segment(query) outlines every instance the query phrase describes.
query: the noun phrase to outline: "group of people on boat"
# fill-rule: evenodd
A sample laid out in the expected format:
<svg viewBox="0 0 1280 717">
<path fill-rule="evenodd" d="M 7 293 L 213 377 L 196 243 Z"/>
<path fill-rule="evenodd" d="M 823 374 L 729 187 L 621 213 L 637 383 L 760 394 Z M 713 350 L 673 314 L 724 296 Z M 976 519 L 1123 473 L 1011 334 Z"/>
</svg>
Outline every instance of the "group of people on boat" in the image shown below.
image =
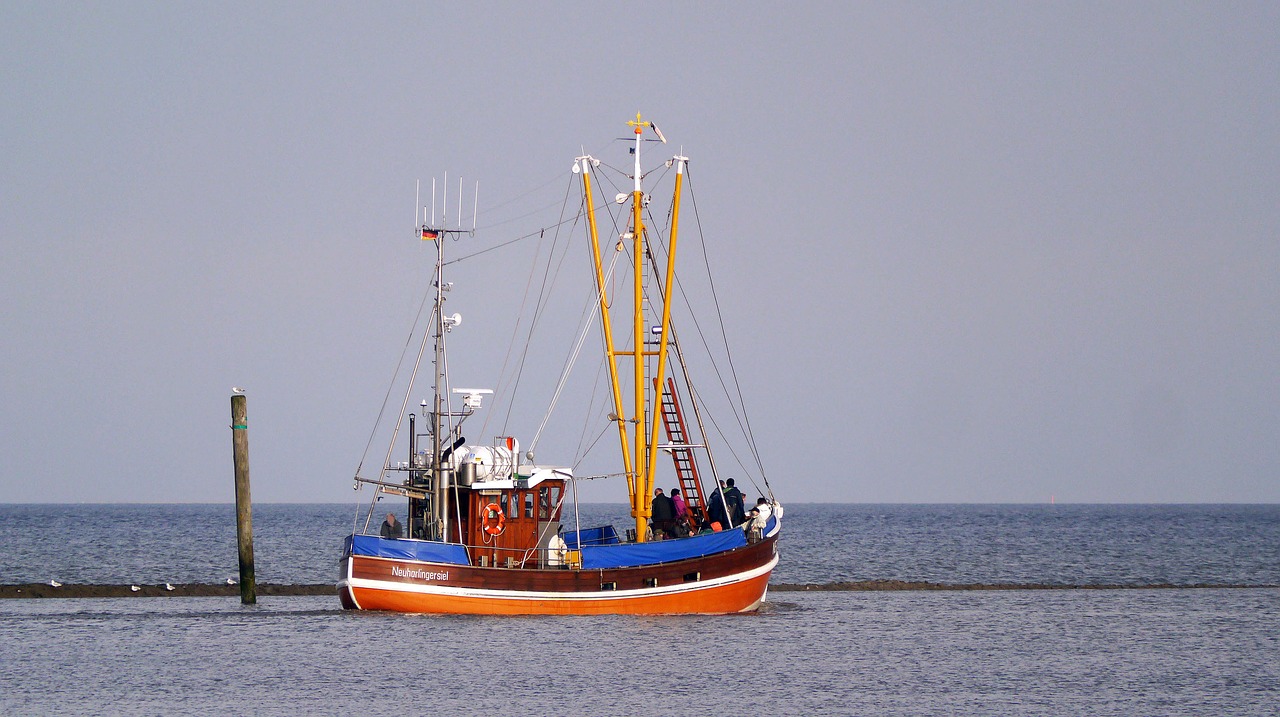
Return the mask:
<svg viewBox="0 0 1280 717">
<path fill-rule="evenodd" d="M 679 488 L 672 488 L 670 496 L 665 495 L 662 488 L 656 488 L 651 505 L 651 525 L 655 539 L 682 537 L 690 533 L 688 504 L 680 493 Z"/>
<path fill-rule="evenodd" d="M 700 516 L 693 513 L 678 488 L 673 488 L 669 495 L 665 495 L 662 488 L 655 488 L 651 511 L 651 528 L 655 539 L 684 537 L 705 530 L 717 531 L 738 526 L 752 520 L 752 528 L 763 528 L 773 511 L 766 497 L 759 498 L 755 507 L 748 511 L 745 506 L 745 495 L 734 485 L 734 479 L 722 480 L 708 499 L 705 515 Z"/>
</svg>

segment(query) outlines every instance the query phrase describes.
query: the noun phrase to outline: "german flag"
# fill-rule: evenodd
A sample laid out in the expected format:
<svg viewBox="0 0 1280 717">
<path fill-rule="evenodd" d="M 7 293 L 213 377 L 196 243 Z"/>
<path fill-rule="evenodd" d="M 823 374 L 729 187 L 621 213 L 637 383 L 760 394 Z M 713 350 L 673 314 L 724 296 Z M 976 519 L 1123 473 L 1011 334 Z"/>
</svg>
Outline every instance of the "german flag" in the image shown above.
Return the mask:
<svg viewBox="0 0 1280 717">
<path fill-rule="evenodd" d="M 433 241 L 439 238 L 439 232 L 433 229 L 429 229 L 424 227 L 421 231 L 421 238 L 425 241 Z"/>
</svg>

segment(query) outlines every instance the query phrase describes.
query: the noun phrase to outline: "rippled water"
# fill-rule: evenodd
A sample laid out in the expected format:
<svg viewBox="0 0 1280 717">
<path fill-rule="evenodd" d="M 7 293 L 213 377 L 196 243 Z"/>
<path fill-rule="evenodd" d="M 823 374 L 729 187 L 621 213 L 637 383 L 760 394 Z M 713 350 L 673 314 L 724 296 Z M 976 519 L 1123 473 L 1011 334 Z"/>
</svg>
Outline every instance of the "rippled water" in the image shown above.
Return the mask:
<svg viewBox="0 0 1280 717">
<path fill-rule="evenodd" d="M 1208 584 L 1280 585 L 1280 505 L 860 505 L 801 505 L 787 511 L 786 559 L 774 576 L 786 582 L 891 579 L 955 583 L 1134 584 Z"/>
<path fill-rule="evenodd" d="M 252 608 L 226 598 L 0 600 L 0 710 L 6 713 L 233 714 L 383 713 L 600 715 L 705 713 L 826 715 L 1011 714 L 1074 715 L 1274 715 L 1280 694 L 1280 589 L 1238 589 L 831 593 L 776 593 L 759 614 L 715 617 L 443 617 L 343 612 L 329 598 L 268 598 Z"/>
<path fill-rule="evenodd" d="M 775 582 L 797 583 L 889 579 L 950 583 L 1149 584 L 1280 585 L 1280 505 L 864 505 L 788 504 Z M 44 582 L 54 578 L 65 583 L 109 583 L 218 582 L 237 574 L 234 507 L 228 505 L 0 505 L 0 583 Z M 300 584 L 333 582 L 342 539 L 358 521 L 352 505 L 259 505 L 254 507 L 255 552 L 259 582 Z M 624 505 L 592 504 L 580 511 L 584 527 L 610 522 L 622 528 L 629 522 Z"/>
<path fill-rule="evenodd" d="M 758 614 L 714 617 L 441 617 L 344 612 L 333 597 L 261 597 L 258 606 L 242 607 L 236 598 L 0 599 L 0 712 L 23 714 L 295 714 L 355 712 L 595 715 L 620 714 L 789 713 L 799 715 L 1033 714 L 1050 715 L 1273 715 L 1280 698 L 1280 587 L 1234 589 L 1030 590 L 962 592 L 774 592 Z M 1175 584 L 1280 585 L 1280 506 L 960 506 L 788 505 L 776 583 L 900 578 L 948 583 Z M 230 505 L 20 506 L 0 506 L 0 582 L 126 583 L 217 582 L 236 574 L 234 511 Z M 341 540 L 353 525 L 351 506 L 261 505 L 254 508 L 258 577 L 264 583 L 323 583 L 333 581 Z M 583 524 L 627 521 L 623 505 L 585 506 Z"/>
</svg>

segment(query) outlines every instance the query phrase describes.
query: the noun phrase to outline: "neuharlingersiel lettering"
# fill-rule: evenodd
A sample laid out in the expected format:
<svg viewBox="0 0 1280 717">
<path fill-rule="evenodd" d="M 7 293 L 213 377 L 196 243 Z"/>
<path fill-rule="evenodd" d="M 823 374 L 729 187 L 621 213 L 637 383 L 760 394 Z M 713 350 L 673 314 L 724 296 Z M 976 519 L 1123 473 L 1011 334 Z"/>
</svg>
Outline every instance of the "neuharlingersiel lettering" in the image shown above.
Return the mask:
<svg viewBox="0 0 1280 717">
<path fill-rule="evenodd" d="M 449 579 L 449 572 L 437 572 L 418 569 L 407 569 L 392 565 L 391 571 L 394 576 L 411 578 L 430 581 L 444 581 Z"/>
</svg>

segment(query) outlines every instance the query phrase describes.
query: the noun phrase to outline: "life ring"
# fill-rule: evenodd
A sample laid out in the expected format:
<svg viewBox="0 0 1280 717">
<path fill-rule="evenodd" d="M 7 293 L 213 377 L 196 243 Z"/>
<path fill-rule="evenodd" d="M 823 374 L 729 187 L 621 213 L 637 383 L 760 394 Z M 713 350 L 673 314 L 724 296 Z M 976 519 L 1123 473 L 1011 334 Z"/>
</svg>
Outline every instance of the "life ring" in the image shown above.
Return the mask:
<svg viewBox="0 0 1280 717">
<path fill-rule="evenodd" d="M 497 536 L 503 534 L 505 527 L 505 515 L 500 505 L 496 503 L 490 503 L 482 509 L 482 528 L 484 532 L 491 536 Z"/>
</svg>

